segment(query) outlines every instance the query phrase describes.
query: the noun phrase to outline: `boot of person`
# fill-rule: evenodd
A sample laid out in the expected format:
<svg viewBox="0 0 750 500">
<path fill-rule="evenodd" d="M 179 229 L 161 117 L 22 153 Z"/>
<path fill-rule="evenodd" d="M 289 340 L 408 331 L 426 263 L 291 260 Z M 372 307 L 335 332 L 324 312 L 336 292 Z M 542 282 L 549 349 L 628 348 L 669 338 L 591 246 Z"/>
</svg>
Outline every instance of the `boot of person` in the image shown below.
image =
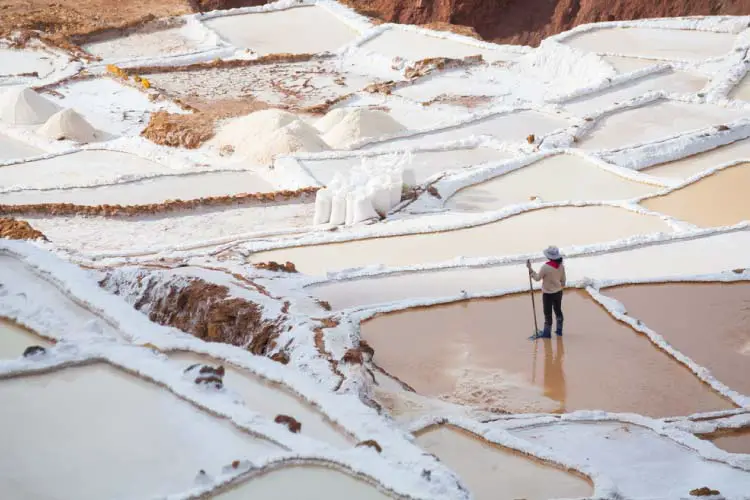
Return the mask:
<svg viewBox="0 0 750 500">
<path fill-rule="evenodd" d="M 551 325 L 549 325 L 545 324 L 543 330 L 538 334 L 538 338 L 551 338 Z"/>
<path fill-rule="evenodd" d="M 563 334 L 563 320 L 557 320 L 556 327 L 556 333 L 558 336 L 562 336 Z"/>
</svg>

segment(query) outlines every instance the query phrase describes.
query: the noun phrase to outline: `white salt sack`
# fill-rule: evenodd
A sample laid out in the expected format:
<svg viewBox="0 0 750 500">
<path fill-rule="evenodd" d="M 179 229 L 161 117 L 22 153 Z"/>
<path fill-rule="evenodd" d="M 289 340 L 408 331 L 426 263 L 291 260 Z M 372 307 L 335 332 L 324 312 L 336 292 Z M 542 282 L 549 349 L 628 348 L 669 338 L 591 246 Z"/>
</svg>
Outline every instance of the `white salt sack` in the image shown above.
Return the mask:
<svg viewBox="0 0 750 500">
<path fill-rule="evenodd" d="M 330 191 L 326 189 L 319 189 L 316 194 L 315 206 L 314 223 L 316 225 L 328 223 L 331 217 L 332 200 Z"/>
<path fill-rule="evenodd" d="M 372 204 L 370 197 L 366 193 L 361 193 L 355 198 L 354 207 L 354 214 L 352 220 L 352 224 L 356 224 L 363 221 L 379 217 Z"/>
<path fill-rule="evenodd" d="M 402 175 L 403 179 L 403 183 L 406 187 L 411 188 L 417 186 L 416 175 L 412 168 L 404 168 Z"/>
<path fill-rule="evenodd" d="M 354 214 L 355 192 L 351 191 L 346 194 L 346 210 L 345 225 L 352 225 L 353 221 Z"/>
<path fill-rule="evenodd" d="M 346 192 L 339 191 L 334 193 L 332 197 L 332 201 L 330 223 L 334 225 L 341 225 L 345 223 L 346 219 Z"/>
<path fill-rule="evenodd" d="M 390 211 L 391 205 L 391 196 L 389 187 L 379 183 L 374 183 L 369 186 L 368 194 L 372 202 L 372 205 L 376 212 L 384 216 Z"/>
</svg>

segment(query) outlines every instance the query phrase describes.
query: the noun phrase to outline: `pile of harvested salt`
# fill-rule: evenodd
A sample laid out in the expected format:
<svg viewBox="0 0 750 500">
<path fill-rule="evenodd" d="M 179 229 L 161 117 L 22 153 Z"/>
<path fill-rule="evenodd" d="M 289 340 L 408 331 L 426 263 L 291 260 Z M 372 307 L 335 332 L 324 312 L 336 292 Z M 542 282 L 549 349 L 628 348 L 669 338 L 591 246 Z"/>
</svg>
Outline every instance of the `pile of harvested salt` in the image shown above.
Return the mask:
<svg viewBox="0 0 750 500">
<path fill-rule="evenodd" d="M 317 130 L 300 119 L 294 114 L 280 110 L 270 109 L 252 113 L 246 116 L 231 121 L 222 128 L 211 143 L 220 149 L 231 145 L 236 154 L 242 155 L 252 162 L 260 164 L 268 164 L 272 163 L 274 156 L 299 152 L 316 152 L 328 150 L 328 145 L 319 138 Z"/>
<path fill-rule="evenodd" d="M 362 140 L 390 136 L 404 131 L 405 127 L 384 111 L 361 108 L 348 109 L 342 108 L 333 110 L 317 122 L 316 127 L 324 134 L 323 139 L 333 148 L 339 149 L 348 147 Z"/>
<path fill-rule="evenodd" d="M 401 157 L 386 157 L 372 163 L 363 158 L 361 166 L 352 170 L 347 178 L 337 174 L 327 187 L 318 191 L 316 196 L 314 224 L 350 225 L 374 218 L 384 217 L 395 206 L 400 203 L 404 186 L 411 187 L 415 184 L 413 170 L 403 167 L 411 162 L 411 155 L 407 153 Z"/>
<path fill-rule="evenodd" d="M 58 105 L 41 96 L 30 88 L 14 88 L 7 91 L 0 96 L 0 121 L 13 125 L 37 125 L 43 123 L 61 109 Z"/>
<path fill-rule="evenodd" d="M 43 126 L 39 128 L 37 132 L 41 135 L 52 140 L 70 140 L 82 143 L 87 143 L 96 141 L 102 139 L 104 134 L 97 130 L 86 121 L 82 116 L 72 109 L 66 108 L 56 113 L 49 118 Z"/>
</svg>

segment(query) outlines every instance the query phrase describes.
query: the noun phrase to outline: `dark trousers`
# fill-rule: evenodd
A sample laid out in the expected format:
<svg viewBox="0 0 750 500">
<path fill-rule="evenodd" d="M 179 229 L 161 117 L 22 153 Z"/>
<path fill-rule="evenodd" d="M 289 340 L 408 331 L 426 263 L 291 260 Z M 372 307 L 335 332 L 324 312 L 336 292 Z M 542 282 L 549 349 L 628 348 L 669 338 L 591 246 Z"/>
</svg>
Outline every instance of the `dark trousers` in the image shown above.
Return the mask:
<svg viewBox="0 0 750 500">
<path fill-rule="evenodd" d="M 553 310 L 556 317 L 557 318 L 558 330 L 561 330 L 563 319 L 562 307 L 561 306 L 562 304 L 563 290 L 555 293 L 543 293 L 543 305 L 545 330 L 550 330 L 552 323 L 552 316 Z"/>
</svg>

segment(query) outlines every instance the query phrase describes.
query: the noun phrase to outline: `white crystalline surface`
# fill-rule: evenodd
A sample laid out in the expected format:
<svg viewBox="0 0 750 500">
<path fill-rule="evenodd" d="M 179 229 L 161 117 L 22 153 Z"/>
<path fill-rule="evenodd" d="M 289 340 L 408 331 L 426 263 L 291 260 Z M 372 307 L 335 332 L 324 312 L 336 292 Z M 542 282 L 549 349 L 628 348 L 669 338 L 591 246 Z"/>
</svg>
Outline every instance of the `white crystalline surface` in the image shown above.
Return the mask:
<svg viewBox="0 0 750 500">
<path fill-rule="evenodd" d="M 750 109 L 746 54 L 750 45 L 749 17 L 703 17 L 617 22 L 575 28 L 532 48 L 499 45 L 421 27 L 378 24 L 334 0 L 282 0 L 264 5 L 154 21 L 163 29 L 109 33 L 84 45 L 102 60 L 77 60 L 55 48 L 12 49 L 0 40 L 0 117 L 0 490 L 9 498 L 351 498 L 484 499 L 511 492 L 513 498 L 579 497 L 678 500 L 700 486 L 719 490 L 726 500 L 747 500 L 750 489 L 750 453 L 729 453 L 713 444 L 714 435 L 750 428 L 750 397 L 667 342 L 670 337 L 633 315 L 607 292 L 610 286 L 709 282 L 746 291 L 750 281 L 750 213 L 723 204 L 743 188 L 727 184 L 733 165 L 750 162 Z M 589 303 L 603 324 L 609 323 L 716 402 L 709 413 L 657 419 L 593 407 L 564 413 L 560 390 L 581 377 L 539 381 L 537 374 L 555 369 L 584 350 L 575 303 Z M 528 342 L 529 390 L 505 391 L 524 376 L 507 365 L 466 371 L 438 397 L 412 391 L 408 374 L 389 370 L 389 353 L 404 356 L 417 373 L 443 359 L 469 366 L 488 358 L 467 316 L 479 300 L 528 291 L 527 258 L 539 269 L 542 249 L 554 243 L 565 254 L 568 292 L 586 299 L 563 301 L 572 327 L 560 338 Z M 512 317 L 495 316 L 480 326 L 524 342 L 533 327 L 531 300 Z M 713 222 L 698 226 L 661 212 L 649 200 L 692 186 L 677 195 L 693 211 L 710 210 Z M 388 313 L 397 342 L 377 345 L 373 357 L 361 338 L 371 330 L 360 323 Z M 93 134 L 39 133 L 41 125 L 61 108 Z M 201 365 L 184 374 L 191 363 L 226 367 L 222 388 L 195 382 Z M 191 114 L 191 105 L 202 112 L 180 117 L 140 135 L 156 112 Z M 480 54 L 485 60 L 431 64 L 414 65 L 424 58 L 459 58 Z M 747 329 L 723 329 L 737 346 L 750 346 Z M 27 234 L 24 222 L 46 236 L 29 242 L 5 239 Z M 740 325 L 745 309 L 710 320 Z M 654 403 L 657 391 L 646 383 L 639 409 Z M 412 335 L 416 317 L 441 324 Z M 494 353 L 508 353 L 500 336 L 488 338 Z M 658 304 L 654 313 L 679 314 L 674 304 Z M 649 373 L 630 352 L 632 372 Z M 21 354 L 32 344 L 47 350 L 24 358 Z M 134 69 L 127 80 L 117 75 L 112 66 Z M 328 201 L 330 218 L 313 223 Z M 600 352 L 597 367 L 616 366 Z"/>
</svg>

